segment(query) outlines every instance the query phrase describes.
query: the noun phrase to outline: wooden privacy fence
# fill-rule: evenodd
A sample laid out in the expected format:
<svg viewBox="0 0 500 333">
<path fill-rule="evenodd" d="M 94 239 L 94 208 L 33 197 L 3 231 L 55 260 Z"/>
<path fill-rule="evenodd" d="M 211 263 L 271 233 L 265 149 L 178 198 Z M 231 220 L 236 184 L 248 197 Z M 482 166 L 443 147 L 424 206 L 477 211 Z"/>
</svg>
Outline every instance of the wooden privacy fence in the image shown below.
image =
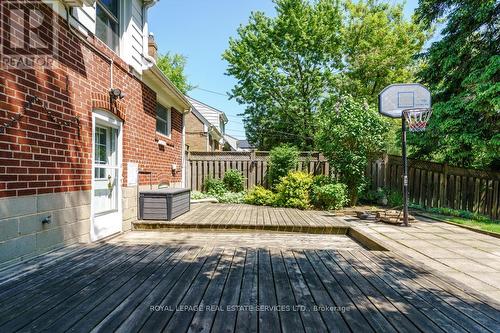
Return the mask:
<svg viewBox="0 0 500 333">
<path fill-rule="evenodd" d="M 263 151 L 253 151 L 249 152 L 188 152 L 187 177 L 187 184 L 190 184 L 192 190 L 202 191 L 204 181 L 208 178 L 223 178 L 225 171 L 232 169 L 238 170 L 245 176 L 245 189 L 258 185 L 267 186 L 267 177 L 269 152 Z M 304 152 L 300 154 L 299 160 L 298 169 L 314 174 L 321 174 L 328 175 L 330 171 L 328 163 L 321 153 L 313 152 Z"/>
<path fill-rule="evenodd" d="M 466 210 L 486 215 L 494 219 L 500 219 L 500 195 L 499 191 L 500 173 L 496 172 L 454 167 L 444 164 L 408 159 L 408 165 L 409 197 L 411 202 L 418 204 L 424 207 L 445 207 L 460 210 Z M 367 173 L 371 182 L 371 188 L 383 187 L 393 190 L 402 191 L 402 160 L 400 156 L 385 156 L 385 157 L 370 164 L 367 169 Z"/>
<path fill-rule="evenodd" d="M 459 168 L 436 163 L 409 159 L 409 193 L 410 201 L 425 207 L 445 207 L 476 212 L 498 219 L 500 218 L 500 173 L 496 172 Z M 267 176 L 269 152 L 259 151 L 250 152 L 189 152 L 186 161 L 186 180 L 191 189 L 201 191 L 205 180 L 209 178 L 222 178 L 225 172 L 230 169 L 237 169 L 245 176 L 245 188 L 250 188 L 256 185 L 267 186 Z M 379 187 L 400 191 L 402 187 L 402 164 L 401 157 L 390 155 L 369 164 L 366 171 L 372 189 Z M 334 171 L 330 167 L 328 162 L 321 153 L 313 152 L 302 152 L 300 155 L 298 169 L 314 174 L 334 175 Z"/>
</svg>

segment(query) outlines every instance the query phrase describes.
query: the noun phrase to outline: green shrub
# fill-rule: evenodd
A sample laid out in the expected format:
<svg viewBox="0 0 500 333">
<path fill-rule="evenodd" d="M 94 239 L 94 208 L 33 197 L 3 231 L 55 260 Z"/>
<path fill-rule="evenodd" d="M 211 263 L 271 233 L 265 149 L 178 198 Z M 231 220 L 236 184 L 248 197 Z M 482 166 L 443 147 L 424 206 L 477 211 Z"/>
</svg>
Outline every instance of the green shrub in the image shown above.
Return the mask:
<svg viewBox="0 0 500 333">
<path fill-rule="evenodd" d="M 276 202 L 276 194 L 269 190 L 261 186 L 256 186 L 246 193 L 244 200 L 247 204 L 257 205 L 274 206 Z"/>
<path fill-rule="evenodd" d="M 278 199 L 277 202 L 278 206 L 306 209 L 310 206 L 310 199 L 309 194 L 313 181 L 312 176 L 307 173 L 299 171 L 291 171 L 284 177 L 282 177 L 280 183 L 276 186 Z"/>
<path fill-rule="evenodd" d="M 345 184 L 338 183 L 334 184 L 328 184 L 320 186 L 313 186 L 312 194 L 312 201 L 317 207 L 329 210 L 336 210 L 340 209 L 346 205 L 349 201 L 347 187 Z"/>
<path fill-rule="evenodd" d="M 286 176 L 288 172 L 296 169 L 298 163 L 299 153 L 296 147 L 287 145 L 281 145 L 274 148 L 270 151 L 269 158 L 269 162 L 268 181 L 271 188 L 275 188 L 280 181 L 282 177 Z"/>
<path fill-rule="evenodd" d="M 203 186 L 204 192 L 205 192 L 211 195 L 216 196 L 224 194 L 227 190 L 222 180 L 218 179 L 211 178 L 207 178 L 204 183 Z"/>
<path fill-rule="evenodd" d="M 220 203 L 232 203 L 237 204 L 244 203 L 245 196 L 245 192 L 227 192 L 220 195 L 216 196 L 216 198 L 219 202 Z"/>
<path fill-rule="evenodd" d="M 365 203 L 372 203 L 381 204 L 387 196 L 387 191 L 384 189 L 379 187 L 376 190 L 366 189 L 360 194 L 360 200 Z"/>
<path fill-rule="evenodd" d="M 401 192 L 397 191 L 390 191 L 388 195 L 387 196 L 387 202 L 390 208 L 391 207 L 395 207 L 402 206 L 403 204 L 403 196 Z"/>
<path fill-rule="evenodd" d="M 317 175 L 313 177 L 313 187 L 322 186 L 330 184 L 335 184 L 336 182 L 336 180 L 330 177 L 323 175 Z"/>
<path fill-rule="evenodd" d="M 236 192 L 234 193 L 242 192 L 244 189 L 244 178 L 242 174 L 237 170 L 232 169 L 225 172 L 223 179 L 223 182 L 227 190 L 231 192 Z"/>
</svg>

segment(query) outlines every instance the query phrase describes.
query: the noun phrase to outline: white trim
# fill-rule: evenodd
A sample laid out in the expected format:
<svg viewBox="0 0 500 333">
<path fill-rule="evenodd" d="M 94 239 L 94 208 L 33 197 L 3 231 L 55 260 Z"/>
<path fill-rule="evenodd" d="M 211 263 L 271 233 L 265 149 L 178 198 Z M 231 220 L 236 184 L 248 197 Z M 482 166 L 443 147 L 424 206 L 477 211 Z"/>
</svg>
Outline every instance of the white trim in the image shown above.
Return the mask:
<svg viewBox="0 0 500 333">
<path fill-rule="evenodd" d="M 92 110 L 92 161 L 91 182 L 92 186 L 91 193 L 91 212 L 90 235 L 91 241 L 96 241 L 115 233 L 122 232 L 123 215 L 122 206 L 122 201 L 123 159 L 123 124 L 120 119 L 108 112 L 98 109 Z M 118 130 L 117 151 L 117 166 L 118 170 L 117 181 L 117 201 L 117 211 L 111 214 L 103 214 L 105 215 L 109 215 L 110 219 L 114 219 L 116 224 L 111 227 L 107 233 L 100 235 L 95 235 L 94 226 L 95 218 L 104 215 L 94 213 L 95 204 L 94 201 L 94 185 L 95 177 L 94 173 L 95 157 L 95 130 L 96 124 L 100 124 L 112 127 Z"/>
<path fill-rule="evenodd" d="M 185 188 L 187 187 L 186 180 L 186 162 L 185 158 L 186 152 L 186 128 L 185 123 L 186 114 L 182 114 L 182 135 L 181 164 L 181 186 Z"/>
</svg>

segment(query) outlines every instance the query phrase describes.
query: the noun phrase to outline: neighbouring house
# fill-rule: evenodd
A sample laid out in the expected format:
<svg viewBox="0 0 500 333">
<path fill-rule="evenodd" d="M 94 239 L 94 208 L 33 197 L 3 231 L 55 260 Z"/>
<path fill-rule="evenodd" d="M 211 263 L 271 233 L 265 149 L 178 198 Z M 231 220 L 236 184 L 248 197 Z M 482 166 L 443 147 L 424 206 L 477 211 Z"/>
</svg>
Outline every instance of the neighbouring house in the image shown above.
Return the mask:
<svg viewBox="0 0 500 333">
<path fill-rule="evenodd" d="M 238 147 L 237 142 L 238 144 L 238 139 L 230 135 L 226 134 L 224 136 L 225 143 L 224 148 L 223 150 L 228 151 L 238 151 Z"/>
<path fill-rule="evenodd" d="M 210 106 L 190 97 L 187 97 L 192 106 L 192 112 L 186 116 L 186 144 L 189 148 L 190 151 L 222 151 L 225 143 L 224 137 L 225 133 L 225 126 L 228 121 L 228 119 L 224 112 Z"/>
<path fill-rule="evenodd" d="M 184 170 L 184 119 L 192 107 L 189 102 L 162 73 L 155 64 L 155 45 L 148 32 L 148 10 L 155 4 L 155 0 L 137 0 L 7 1 L 0 2 L 2 21 L 0 32 L 2 38 L 0 72 L 0 265 L 5 265 L 70 243 L 95 241 L 131 228 L 131 223 L 137 216 L 137 195 L 139 186 L 156 186 L 161 183 L 177 187 L 183 186 Z M 31 26 L 29 17 L 40 23 L 34 30 Z M 148 54 L 148 45 L 153 52 Z"/>
<path fill-rule="evenodd" d="M 237 149 L 240 151 L 249 151 L 257 149 L 251 144 L 250 144 L 248 140 L 238 140 L 237 145 Z"/>
</svg>

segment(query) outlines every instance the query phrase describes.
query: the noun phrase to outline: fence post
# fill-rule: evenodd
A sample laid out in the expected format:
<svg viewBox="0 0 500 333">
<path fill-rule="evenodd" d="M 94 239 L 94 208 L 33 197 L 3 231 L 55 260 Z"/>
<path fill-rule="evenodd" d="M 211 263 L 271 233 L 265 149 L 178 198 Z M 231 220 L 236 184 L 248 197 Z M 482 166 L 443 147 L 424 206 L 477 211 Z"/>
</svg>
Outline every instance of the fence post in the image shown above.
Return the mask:
<svg viewBox="0 0 500 333">
<path fill-rule="evenodd" d="M 256 152 L 255 150 L 251 150 L 250 152 L 249 179 L 250 177 L 248 184 L 248 189 L 250 189 L 256 185 L 256 176 L 257 178 L 256 171 Z"/>
<path fill-rule="evenodd" d="M 444 164 L 443 165 L 443 171 L 442 176 L 440 180 L 440 188 L 441 188 L 443 193 L 442 193 L 440 205 L 442 207 L 448 207 L 447 198 L 448 176 L 448 164 L 446 163 Z"/>
<path fill-rule="evenodd" d="M 387 185 L 388 180 L 389 164 L 389 157 L 387 153 L 384 153 L 383 156 L 382 168 L 383 176 L 382 186 L 381 187 L 385 188 L 389 187 Z"/>
</svg>

